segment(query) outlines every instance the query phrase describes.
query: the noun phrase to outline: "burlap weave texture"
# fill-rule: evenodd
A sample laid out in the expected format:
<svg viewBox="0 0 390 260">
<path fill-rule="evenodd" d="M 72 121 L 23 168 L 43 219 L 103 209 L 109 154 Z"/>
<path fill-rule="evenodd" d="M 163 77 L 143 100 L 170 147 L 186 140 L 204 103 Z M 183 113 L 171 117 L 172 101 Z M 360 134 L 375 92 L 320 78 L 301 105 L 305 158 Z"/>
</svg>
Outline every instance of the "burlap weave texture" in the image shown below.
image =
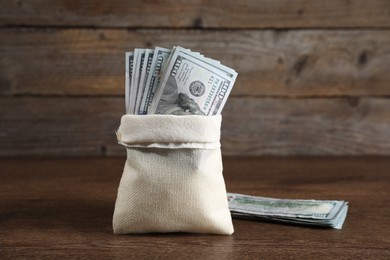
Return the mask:
<svg viewBox="0 0 390 260">
<path fill-rule="evenodd" d="M 118 191 L 113 220 L 114 234 L 157 232 L 186 232 L 224 234 L 229 235 L 233 233 L 233 227 L 226 196 L 226 190 L 222 172 L 222 160 L 219 142 L 220 134 L 221 116 L 173 116 L 169 115 L 147 116 L 126 116 L 122 117 L 121 125 L 117 133 L 119 143 L 127 147 L 127 158 Z"/>
</svg>

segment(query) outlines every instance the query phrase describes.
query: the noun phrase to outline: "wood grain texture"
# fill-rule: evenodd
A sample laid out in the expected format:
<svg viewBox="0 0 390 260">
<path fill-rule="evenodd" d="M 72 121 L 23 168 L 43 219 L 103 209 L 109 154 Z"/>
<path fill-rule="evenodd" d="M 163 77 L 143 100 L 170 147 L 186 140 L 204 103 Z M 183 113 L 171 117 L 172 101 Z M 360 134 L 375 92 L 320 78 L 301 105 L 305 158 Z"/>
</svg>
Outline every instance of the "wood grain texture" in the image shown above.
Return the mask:
<svg viewBox="0 0 390 260">
<path fill-rule="evenodd" d="M 124 154 L 125 150 L 116 143 L 115 131 L 119 128 L 120 118 L 125 108 L 124 99 L 120 98 L 4 98 L 0 100 L 1 105 L 0 110 L 0 138 L 1 142 L 0 147 L 0 155 L 52 155 L 59 156 L 80 155 L 93 156 L 110 154 L 111 150 L 107 151 L 107 145 L 120 153 Z"/>
<path fill-rule="evenodd" d="M 123 259 L 127 258 L 140 259 L 257 259 L 390 259 L 390 231 L 388 223 L 390 196 L 390 161 L 388 157 L 380 158 L 336 158 L 332 157 L 288 158 L 242 158 L 224 157 L 224 175 L 228 191 L 270 197 L 288 198 L 345 200 L 349 201 L 349 210 L 343 229 L 339 230 L 303 227 L 233 219 L 235 233 L 231 236 L 204 235 L 184 233 L 129 235 L 115 236 L 112 231 L 112 217 L 117 189 L 126 158 L 33 159 L 23 158 L 0 160 L 0 225 L 0 257 L 6 259 L 12 258 L 35 259 L 73 258 L 82 259 Z"/>
<path fill-rule="evenodd" d="M 201 52 L 237 70 L 239 75 L 231 95 L 294 97 L 333 96 L 390 96 L 390 75 L 388 71 L 390 64 L 390 30 L 304 30 L 292 31 L 254 30 L 240 31 L 218 30 L 139 30 L 135 31 L 117 30 L 59 29 L 1 29 L 0 33 L 2 40 L 0 47 L 0 95 L 124 95 L 124 52 L 137 47 L 145 47 L 181 45 Z"/>
<path fill-rule="evenodd" d="M 224 109 L 222 129 L 222 150 L 224 155 L 390 155 L 390 99 L 383 98 L 297 99 L 253 98 L 231 98 Z M 0 99 L 0 155 L 54 155 L 59 156 L 68 155 L 124 155 L 124 148 L 116 143 L 114 131 L 118 128 L 121 116 L 124 110 L 124 100 L 120 98 L 45 98 L 23 97 L 18 98 L 4 97 Z"/>
<path fill-rule="evenodd" d="M 267 99 L 235 98 L 228 101 L 223 113 L 222 142 L 223 154 L 230 155 L 328 155 L 381 155 L 390 154 L 390 141 L 389 137 L 390 129 L 390 99 L 383 98 L 311 99 Z"/>
<path fill-rule="evenodd" d="M 131 1 L 73 0 L 31 0 L 27 1 L 17 0 L 1 0 L 0 4 L 2 8 L 0 12 L 0 25 L 24 25 L 45 26 L 49 25 L 60 26 L 95 26 L 132 27 L 139 27 L 206 28 L 318 28 L 344 28 L 367 27 L 374 28 L 390 26 L 389 12 L 390 4 L 388 0 L 358 0 L 346 1 L 342 0 L 324 1 L 317 0 L 305 1 L 276 0 L 224 1 L 208 1 L 204 0 L 184 1 L 163 1 L 157 0 L 143 1 L 139 0 Z"/>
</svg>

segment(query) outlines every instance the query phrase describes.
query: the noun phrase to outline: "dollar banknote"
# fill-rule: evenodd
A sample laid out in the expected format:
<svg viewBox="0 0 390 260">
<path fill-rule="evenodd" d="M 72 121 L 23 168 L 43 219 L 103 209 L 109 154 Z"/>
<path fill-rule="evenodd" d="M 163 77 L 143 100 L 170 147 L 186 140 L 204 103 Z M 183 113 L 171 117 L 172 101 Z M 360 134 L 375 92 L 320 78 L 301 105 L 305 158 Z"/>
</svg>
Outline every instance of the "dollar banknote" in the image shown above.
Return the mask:
<svg viewBox="0 0 390 260">
<path fill-rule="evenodd" d="M 155 114 L 165 114 L 184 115 L 188 114 L 205 115 L 219 115 L 231 91 L 238 74 L 232 69 L 220 64 L 182 47 L 176 47 L 171 54 L 167 65 L 162 76 L 161 81 L 148 113 Z"/>
<path fill-rule="evenodd" d="M 129 114 L 134 114 L 135 112 L 134 110 L 136 98 L 137 89 L 138 85 L 139 71 L 141 69 L 140 64 L 141 58 L 141 54 L 144 50 L 137 48 L 136 48 L 133 53 L 133 64 L 131 72 L 128 73 L 131 74 L 131 81 L 130 81 L 128 93 L 129 93 L 129 104 L 128 108 L 129 110 Z"/>
<path fill-rule="evenodd" d="M 150 72 L 146 80 L 143 94 L 140 101 L 138 113 L 142 115 L 148 114 L 148 111 L 150 107 L 161 78 L 162 73 L 162 69 L 171 54 L 171 50 L 166 48 L 156 47 L 154 50 L 154 54 L 151 63 L 150 68 Z"/>
<path fill-rule="evenodd" d="M 141 72 L 140 79 L 138 85 L 138 89 L 135 104 L 135 108 L 134 112 L 135 114 L 139 114 L 140 102 L 141 104 L 142 97 L 144 93 L 146 82 L 146 80 L 149 74 L 152 63 L 154 52 L 154 51 L 150 49 L 146 49 L 145 51 L 145 55 L 143 60 L 141 60 L 142 65 L 141 66 Z"/>
<path fill-rule="evenodd" d="M 125 55 L 125 95 L 126 113 L 129 114 L 130 112 L 129 106 L 130 104 L 130 100 L 129 102 L 130 96 L 130 91 L 132 79 L 133 61 L 134 57 L 134 53 L 132 52 L 126 52 Z"/>
<path fill-rule="evenodd" d="M 341 229 L 346 217 L 348 209 L 348 203 L 344 201 L 316 200 L 281 199 L 269 198 L 231 193 L 227 193 L 228 197 L 229 209 L 233 217 L 249 219 L 254 219 L 274 221 L 295 224 L 320 226 Z"/>
</svg>

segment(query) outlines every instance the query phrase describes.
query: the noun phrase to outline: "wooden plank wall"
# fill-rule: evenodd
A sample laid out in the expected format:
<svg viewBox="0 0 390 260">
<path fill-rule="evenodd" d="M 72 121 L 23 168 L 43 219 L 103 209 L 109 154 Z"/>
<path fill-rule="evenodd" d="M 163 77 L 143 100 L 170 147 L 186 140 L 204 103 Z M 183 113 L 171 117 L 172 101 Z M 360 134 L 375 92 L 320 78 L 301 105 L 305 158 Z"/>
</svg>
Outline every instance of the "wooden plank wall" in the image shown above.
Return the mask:
<svg viewBox="0 0 390 260">
<path fill-rule="evenodd" d="M 0 156 L 35 155 L 76 156 L 124 155 L 124 149 L 116 144 L 114 132 L 124 111 L 124 52 L 137 47 L 144 47 L 181 45 L 199 51 L 236 69 L 239 74 L 235 87 L 223 113 L 222 151 L 226 155 L 390 155 L 390 0 L 361 0 L 305 1 L 273 0 L 235 1 L 171 1 L 35 0 L 0 0 Z"/>
</svg>

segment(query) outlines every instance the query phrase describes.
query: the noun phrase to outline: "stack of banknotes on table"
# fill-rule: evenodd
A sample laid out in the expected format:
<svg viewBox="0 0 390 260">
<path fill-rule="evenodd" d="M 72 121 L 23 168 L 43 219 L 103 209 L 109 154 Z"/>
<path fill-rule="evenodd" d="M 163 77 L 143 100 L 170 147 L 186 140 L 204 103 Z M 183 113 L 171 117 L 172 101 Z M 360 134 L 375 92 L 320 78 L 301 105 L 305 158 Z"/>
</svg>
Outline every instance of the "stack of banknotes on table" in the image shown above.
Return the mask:
<svg viewBox="0 0 390 260">
<path fill-rule="evenodd" d="M 172 49 L 157 47 L 153 49 L 143 49 L 137 48 L 132 52 L 126 52 L 125 86 L 126 113 L 136 115 L 162 114 L 183 115 L 216 115 L 220 114 L 234 85 L 237 75 L 236 71 L 220 63 L 199 53 L 175 45 Z M 246 218 L 258 220 L 269 220 L 294 224 L 302 224 L 337 228 L 341 228 L 346 217 L 348 207 L 348 203 L 343 201 L 291 200 L 257 197 L 228 193 L 229 207 L 233 217 Z"/>
<path fill-rule="evenodd" d="M 219 61 L 208 58 L 197 52 L 177 46 L 170 49 L 158 47 L 154 49 L 136 49 L 132 52 L 126 52 L 126 97 L 126 114 L 144 115 L 148 114 L 199 115 L 219 115 L 231 91 L 238 74 L 232 69 L 221 64 Z"/>
<path fill-rule="evenodd" d="M 233 217 L 257 220 L 265 220 L 288 223 L 294 224 L 320 226 L 341 229 L 347 214 L 348 204 L 346 201 L 311 200 L 284 199 L 278 199 L 245 195 L 232 193 L 228 193 L 229 208 Z"/>
</svg>

